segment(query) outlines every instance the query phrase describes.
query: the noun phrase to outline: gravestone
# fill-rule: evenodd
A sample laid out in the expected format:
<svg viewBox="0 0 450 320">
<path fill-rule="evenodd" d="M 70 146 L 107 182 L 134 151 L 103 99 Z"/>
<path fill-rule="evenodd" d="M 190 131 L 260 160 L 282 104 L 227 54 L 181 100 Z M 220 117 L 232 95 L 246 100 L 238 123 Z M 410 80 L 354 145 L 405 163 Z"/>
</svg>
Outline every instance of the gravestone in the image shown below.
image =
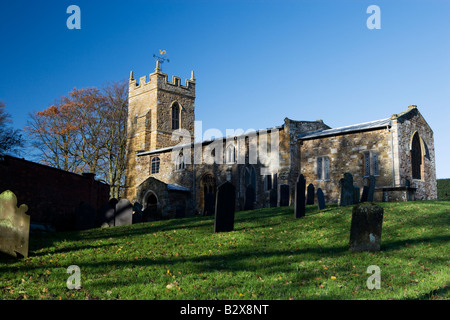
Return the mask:
<svg viewBox="0 0 450 320">
<path fill-rule="evenodd" d="M 363 186 L 363 190 L 360 202 L 367 202 L 368 196 L 369 187 L 367 186 Z"/>
<path fill-rule="evenodd" d="M 84 230 L 91 229 L 95 227 L 96 217 L 96 209 L 90 205 L 91 204 L 82 201 L 76 209 L 75 212 L 76 219 L 75 220 L 75 229 L 78 230 Z"/>
<path fill-rule="evenodd" d="M 375 189 L 376 180 L 374 176 L 370 176 L 369 181 L 369 186 L 367 200 L 369 202 L 373 202 L 374 195 Z"/>
<path fill-rule="evenodd" d="M 278 193 L 276 189 L 270 189 L 269 194 L 270 207 L 277 207 L 277 200 Z"/>
<path fill-rule="evenodd" d="M 349 173 L 344 173 L 344 178 L 340 179 L 340 187 L 341 191 L 340 200 L 340 206 L 345 206 L 354 204 L 353 203 L 353 195 L 354 191 L 353 184 L 353 178 L 351 174 Z"/>
<path fill-rule="evenodd" d="M 253 210 L 254 208 L 254 204 L 256 197 L 255 193 L 255 189 L 253 185 L 251 184 L 250 184 L 246 187 L 245 194 L 245 199 L 244 206 L 244 210 Z"/>
<path fill-rule="evenodd" d="M 351 251 L 357 252 L 366 251 L 380 251 L 383 214 L 383 208 L 372 202 L 364 202 L 366 203 L 361 203 L 353 207 L 351 225 L 349 246 Z"/>
<path fill-rule="evenodd" d="M 317 192 L 318 209 L 321 210 L 322 210 L 326 208 L 325 200 L 323 192 L 321 188 L 319 188 L 318 187 Z"/>
<path fill-rule="evenodd" d="M 289 206 L 289 185 L 284 184 L 280 184 L 282 185 L 279 185 L 279 205 L 280 207 L 285 206 Z"/>
<path fill-rule="evenodd" d="M 306 204 L 309 205 L 314 204 L 315 189 L 313 184 L 311 183 L 310 183 L 307 188 L 307 193 Z"/>
<path fill-rule="evenodd" d="M 139 202 L 135 202 L 133 205 L 133 212 L 134 210 L 132 221 L 133 224 L 142 222 L 142 220 L 143 210 L 142 212 L 143 207 Z"/>
<path fill-rule="evenodd" d="M 295 187 L 295 198 L 294 217 L 296 218 L 300 218 L 305 216 L 305 195 L 306 181 L 302 173 L 298 177 Z"/>
<path fill-rule="evenodd" d="M 115 212 L 115 226 L 130 225 L 132 224 L 133 207 L 129 200 L 127 199 L 120 199 L 116 205 Z"/>
<path fill-rule="evenodd" d="M 227 181 L 218 186 L 216 196 L 215 214 L 214 229 L 214 233 L 222 232 L 226 232 L 233 231 L 234 227 L 235 201 L 235 188 L 231 182 Z"/>
<path fill-rule="evenodd" d="M 357 204 L 360 203 L 360 188 L 357 186 L 353 186 L 354 189 L 352 190 L 354 191 L 353 194 L 353 204 Z"/>
<path fill-rule="evenodd" d="M 28 257 L 30 221 L 30 216 L 26 213 L 28 210 L 28 206 L 24 204 L 17 208 L 17 197 L 12 191 L 6 190 L 0 194 L 0 251 L 16 258 L 21 256 Z"/>
</svg>

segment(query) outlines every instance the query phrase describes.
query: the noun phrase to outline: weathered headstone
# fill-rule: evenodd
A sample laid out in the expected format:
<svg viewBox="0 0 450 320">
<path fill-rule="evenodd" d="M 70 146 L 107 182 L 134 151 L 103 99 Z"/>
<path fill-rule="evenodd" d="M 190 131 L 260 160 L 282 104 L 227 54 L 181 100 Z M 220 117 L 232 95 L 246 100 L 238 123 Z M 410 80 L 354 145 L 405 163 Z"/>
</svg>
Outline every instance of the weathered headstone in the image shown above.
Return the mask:
<svg viewBox="0 0 450 320">
<path fill-rule="evenodd" d="M 133 209 L 132 205 L 128 199 L 120 199 L 116 205 L 115 216 L 115 226 L 130 225 L 132 224 L 132 219 Z"/>
<path fill-rule="evenodd" d="M 0 194 L 0 251 L 14 257 L 18 257 L 18 254 L 24 257 L 28 257 L 28 256 L 30 221 L 30 216 L 25 213 L 28 211 L 28 206 L 24 204 L 17 208 L 17 197 L 12 191 L 7 190 Z"/>
<path fill-rule="evenodd" d="M 90 205 L 91 204 L 82 201 L 76 209 L 75 212 L 76 219 L 75 220 L 75 229 L 78 230 L 84 230 L 91 229 L 95 227 L 96 217 L 96 209 Z"/>
<path fill-rule="evenodd" d="M 307 193 L 306 204 L 309 205 L 314 204 L 315 190 L 314 184 L 310 183 L 307 188 Z"/>
<path fill-rule="evenodd" d="M 360 188 L 357 186 L 353 186 L 354 190 L 353 188 L 353 204 L 358 204 L 360 201 Z"/>
<path fill-rule="evenodd" d="M 253 210 L 254 208 L 254 204 L 256 197 L 254 185 L 250 184 L 246 187 L 245 193 L 245 197 L 244 210 Z"/>
<path fill-rule="evenodd" d="M 226 232 L 233 231 L 234 227 L 235 201 L 235 188 L 231 182 L 227 181 L 218 186 L 216 196 L 215 213 L 214 232 Z"/>
<path fill-rule="evenodd" d="M 359 252 L 362 251 L 379 251 L 381 244 L 381 238 L 383 215 L 383 208 L 372 202 L 364 202 L 366 203 L 361 203 L 353 207 L 351 225 L 349 246 L 351 251 Z"/>
<path fill-rule="evenodd" d="M 302 173 L 298 177 L 295 187 L 295 201 L 294 214 L 295 218 L 300 218 L 305 216 L 305 197 L 306 181 Z"/>
<path fill-rule="evenodd" d="M 321 210 L 322 210 L 326 208 L 325 200 L 323 192 L 321 188 L 319 188 L 318 187 L 317 192 L 318 209 Z"/>
<path fill-rule="evenodd" d="M 376 181 L 376 180 L 374 176 L 370 176 L 369 181 L 369 185 L 367 201 L 369 202 L 373 202 L 375 189 Z"/>
<path fill-rule="evenodd" d="M 270 207 L 276 207 L 277 205 L 277 201 L 278 191 L 275 189 L 270 189 L 269 194 Z"/>
<path fill-rule="evenodd" d="M 279 205 L 280 207 L 285 206 L 289 206 L 289 185 L 284 184 L 280 184 L 282 185 L 279 185 Z"/>
<path fill-rule="evenodd" d="M 352 205 L 353 203 L 353 195 L 354 191 L 353 184 L 353 178 L 351 174 L 349 173 L 344 173 L 344 178 L 340 179 L 340 187 L 341 191 L 340 200 L 340 205 L 343 206 Z"/>
<path fill-rule="evenodd" d="M 368 196 L 369 187 L 367 186 L 363 186 L 363 190 L 362 195 L 360 201 L 361 202 L 367 202 Z"/>
</svg>

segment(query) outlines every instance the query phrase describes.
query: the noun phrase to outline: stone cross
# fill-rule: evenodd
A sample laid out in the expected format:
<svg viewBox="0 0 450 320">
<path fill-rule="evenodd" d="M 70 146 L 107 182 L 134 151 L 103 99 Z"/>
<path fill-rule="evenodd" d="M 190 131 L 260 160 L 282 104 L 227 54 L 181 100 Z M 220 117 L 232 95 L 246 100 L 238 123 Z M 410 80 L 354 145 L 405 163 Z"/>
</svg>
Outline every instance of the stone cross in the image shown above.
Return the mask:
<svg viewBox="0 0 450 320">
<path fill-rule="evenodd" d="M 24 204 L 17 208 L 17 197 L 12 191 L 7 190 L 0 194 L 0 251 L 17 258 L 21 256 L 28 257 L 28 256 L 30 221 L 30 216 L 25 213 L 28 211 L 28 206 Z"/>
<path fill-rule="evenodd" d="M 216 196 L 215 212 L 214 231 L 215 233 L 222 232 L 226 232 L 233 231 L 234 227 L 235 203 L 235 187 L 231 182 L 227 181 L 218 186 Z"/>
<path fill-rule="evenodd" d="M 295 188 L 295 207 L 294 214 L 295 218 L 300 218 L 305 216 L 305 195 L 306 181 L 302 173 L 298 177 Z"/>
</svg>

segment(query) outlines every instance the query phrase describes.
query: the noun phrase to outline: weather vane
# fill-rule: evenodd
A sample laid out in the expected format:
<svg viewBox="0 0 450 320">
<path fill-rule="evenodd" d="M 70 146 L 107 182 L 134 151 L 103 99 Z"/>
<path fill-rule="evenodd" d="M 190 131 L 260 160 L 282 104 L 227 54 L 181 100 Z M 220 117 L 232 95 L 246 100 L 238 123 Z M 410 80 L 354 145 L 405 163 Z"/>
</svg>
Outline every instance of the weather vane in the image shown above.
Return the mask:
<svg viewBox="0 0 450 320">
<path fill-rule="evenodd" d="M 169 62 L 171 61 L 165 56 L 167 55 L 166 50 L 159 50 L 160 56 L 153 54 L 153 57 L 156 58 L 157 61 L 162 64 L 163 63 L 166 61 Z"/>
</svg>

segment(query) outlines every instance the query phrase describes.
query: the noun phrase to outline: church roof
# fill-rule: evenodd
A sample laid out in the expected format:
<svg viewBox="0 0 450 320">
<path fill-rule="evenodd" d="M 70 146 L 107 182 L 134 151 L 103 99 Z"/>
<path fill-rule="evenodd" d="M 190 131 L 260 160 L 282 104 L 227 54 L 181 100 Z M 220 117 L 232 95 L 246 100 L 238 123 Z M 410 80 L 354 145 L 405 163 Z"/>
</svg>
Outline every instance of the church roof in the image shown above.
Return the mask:
<svg viewBox="0 0 450 320">
<path fill-rule="evenodd" d="M 329 129 L 300 134 L 297 137 L 298 139 L 303 140 L 316 138 L 321 137 L 337 135 L 351 133 L 376 129 L 391 126 L 391 118 L 382 119 L 373 121 L 336 128 Z"/>
</svg>

